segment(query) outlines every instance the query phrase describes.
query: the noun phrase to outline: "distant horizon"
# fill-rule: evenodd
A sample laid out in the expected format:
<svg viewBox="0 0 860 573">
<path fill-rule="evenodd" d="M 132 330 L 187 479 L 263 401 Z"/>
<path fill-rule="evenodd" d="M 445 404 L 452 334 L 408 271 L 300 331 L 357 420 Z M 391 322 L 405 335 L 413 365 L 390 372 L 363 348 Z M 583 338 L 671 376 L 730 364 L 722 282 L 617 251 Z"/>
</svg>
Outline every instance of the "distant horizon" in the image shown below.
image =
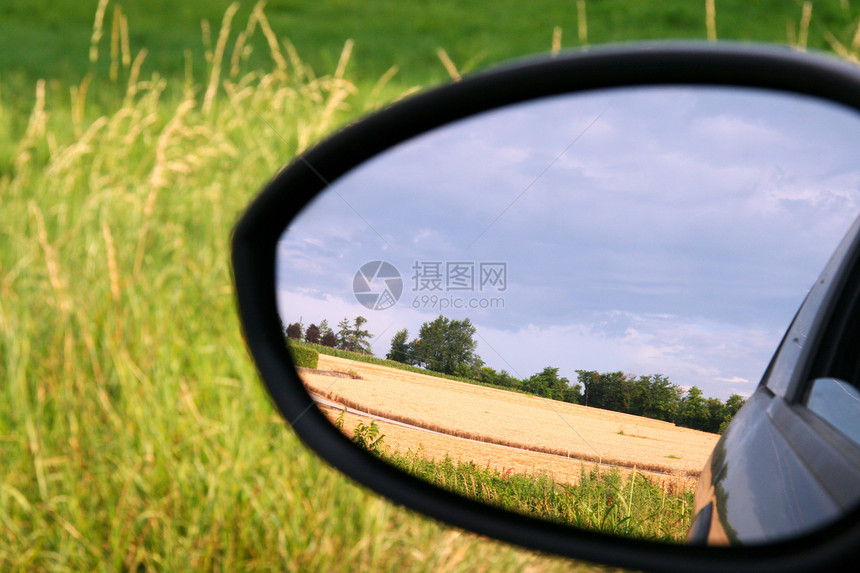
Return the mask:
<svg viewBox="0 0 860 573">
<path fill-rule="evenodd" d="M 693 387 L 698 385 L 693 385 L 685 387 L 676 383 L 669 377 L 660 372 L 629 372 L 622 369 L 614 369 L 597 371 L 593 369 L 581 368 L 576 368 L 570 376 L 562 373 L 560 368 L 558 373 L 559 377 L 568 379 L 569 383 L 572 387 L 578 384 L 578 377 L 577 370 L 586 371 L 595 371 L 599 374 L 609 374 L 618 372 L 622 372 L 625 376 L 632 376 L 636 378 L 658 375 L 665 378 L 671 383 L 679 387 L 686 393 Z M 448 374 L 423 367 L 387 358 L 386 356 L 390 350 L 391 342 L 389 339 L 389 343 L 384 353 L 378 353 L 371 347 L 373 353 L 366 356 L 383 360 L 390 360 L 430 372 L 442 377 L 461 378 L 454 374 Z M 546 367 L 555 368 L 559 368 L 550 364 L 536 371 L 522 377 L 517 376 L 505 368 L 495 368 L 486 363 L 481 366 L 489 366 L 494 369 L 497 374 L 505 371 L 518 380 L 523 381 L 535 375 L 540 374 Z M 282 323 L 285 329 L 291 324 L 299 322 L 303 328 L 303 337 L 307 327 L 312 324 L 318 327 L 322 321 L 316 322 L 304 322 L 300 316 L 297 320 L 289 321 Z M 344 319 L 342 318 L 333 325 L 332 321 L 328 321 L 328 327 L 334 334 L 338 333 L 336 324 Z M 321 342 L 311 343 L 303 338 L 299 342 L 307 344 L 312 344 L 318 346 L 325 346 Z M 703 391 L 704 398 L 717 398 L 724 402 L 728 398 L 721 398 L 709 395 Z M 419 337 L 410 333 L 408 339 L 410 343 Z M 349 318 L 351 326 L 356 317 L 344 317 Z M 509 388 L 499 387 L 502 389 L 515 391 L 515 388 Z M 733 393 L 740 395 L 746 399 L 749 397 L 738 393 Z M 479 352 L 476 352 L 479 358 L 483 359 Z M 339 351 L 344 351 L 336 346 L 334 348 Z M 352 351 L 359 355 L 364 353 Z M 486 382 L 475 380 L 482 384 Z M 480 342 L 480 336 L 476 339 Z"/>
</svg>

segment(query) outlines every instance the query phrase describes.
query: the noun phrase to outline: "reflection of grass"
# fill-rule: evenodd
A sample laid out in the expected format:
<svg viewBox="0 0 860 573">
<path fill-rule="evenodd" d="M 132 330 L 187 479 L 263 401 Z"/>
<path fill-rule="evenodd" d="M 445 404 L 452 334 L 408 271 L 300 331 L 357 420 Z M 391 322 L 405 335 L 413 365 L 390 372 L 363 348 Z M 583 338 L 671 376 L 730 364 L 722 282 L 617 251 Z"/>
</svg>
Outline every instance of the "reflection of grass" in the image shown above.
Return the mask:
<svg viewBox="0 0 860 573">
<path fill-rule="evenodd" d="M 675 490 L 670 484 L 666 489 L 654 484 L 641 474 L 634 472 L 625 478 L 616 470 L 601 473 L 595 468 L 588 470 L 582 466 L 578 485 L 559 484 L 546 474 L 527 474 L 479 466 L 472 462 L 454 461 L 449 455 L 439 462 L 428 459 L 419 451 L 391 452 L 383 455 L 384 459 L 407 472 L 442 487 L 476 500 L 499 506 L 506 509 L 565 524 L 614 534 L 661 541 L 683 542 L 692 516 L 692 491 L 687 489 Z"/>
</svg>

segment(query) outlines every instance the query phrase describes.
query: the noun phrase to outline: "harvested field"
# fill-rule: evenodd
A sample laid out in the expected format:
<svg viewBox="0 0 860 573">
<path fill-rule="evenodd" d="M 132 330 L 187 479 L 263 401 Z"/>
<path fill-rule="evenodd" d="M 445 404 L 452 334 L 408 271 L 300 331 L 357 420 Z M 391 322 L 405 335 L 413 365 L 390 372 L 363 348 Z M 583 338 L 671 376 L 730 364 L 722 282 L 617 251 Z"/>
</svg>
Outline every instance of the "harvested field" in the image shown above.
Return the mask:
<svg viewBox="0 0 860 573">
<path fill-rule="evenodd" d="M 441 458 L 448 452 L 452 457 L 503 470 L 526 471 L 549 471 L 560 481 L 576 481 L 582 462 L 596 462 L 664 473 L 686 482 L 692 481 L 704 465 L 719 436 L 676 426 L 667 422 L 577 405 L 324 355 L 320 355 L 319 370 L 355 374 L 361 378 L 332 376 L 307 370 L 300 375 L 312 392 L 335 402 L 360 410 L 448 434 L 439 435 L 378 421 L 384 435 L 386 446 L 401 450 L 422 448 L 428 457 Z M 351 434 L 357 417 L 349 415 L 344 430 Z M 505 444 L 532 451 L 522 451 L 497 444 Z M 469 437 L 476 441 L 459 439 L 455 436 Z M 329 417 L 338 413 L 328 410 Z"/>
</svg>

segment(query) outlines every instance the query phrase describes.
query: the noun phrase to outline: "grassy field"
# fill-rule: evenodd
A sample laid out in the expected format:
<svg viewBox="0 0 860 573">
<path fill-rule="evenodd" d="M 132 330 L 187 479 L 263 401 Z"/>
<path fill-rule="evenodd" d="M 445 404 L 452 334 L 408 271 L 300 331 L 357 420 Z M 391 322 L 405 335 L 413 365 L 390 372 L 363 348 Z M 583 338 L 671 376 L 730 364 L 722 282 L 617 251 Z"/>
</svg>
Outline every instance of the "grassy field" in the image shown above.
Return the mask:
<svg viewBox="0 0 860 573">
<path fill-rule="evenodd" d="M 207 570 L 589 571 L 593 568 L 520 550 L 450 529 L 391 505 L 353 485 L 308 453 L 274 413 L 244 348 L 235 315 L 228 262 L 229 232 L 239 212 L 272 173 L 298 151 L 344 122 L 391 99 L 412 85 L 428 85 L 448 77 L 435 51 L 442 46 L 462 70 L 550 48 L 554 26 L 562 27 L 562 46 L 580 45 L 576 3 L 496 3 L 493 13 L 449 2 L 421 3 L 269 2 L 270 28 L 257 11 L 251 53 L 234 49 L 252 14 L 253 4 L 241 5 L 221 41 L 221 21 L 229 3 L 221 1 L 127 3 L 107 5 L 94 59 L 90 58 L 96 2 L 6 0 L 0 8 L 0 458 L 0 571 Z M 622 39 L 707 36 L 703 2 L 634 3 L 618 1 L 588 3 L 587 43 Z M 802 18 L 797 2 L 736 2 L 717 2 L 716 30 L 719 37 L 784 41 Z M 817 3 L 809 28 L 809 45 L 826 46 L 828 33 L 850 47 L 857 25 L 857 9 L 848 2 Z M 337 64 L 346 38 L 355 38 L 354 57 L 344 73 Z M 374 91 L 371 85 L 395 63 L 401 69 L 387 87 Z M 315 70 L 314 74 L 280 41 L 287 36 Z M 201 42 L 200 17 L 208 18 L 211 42 Z"/>
<path fill-rule="evenodd" d="M 617 470 L 602 472 L 593 467 L 588 470 L 581 465 L 576 485 L 559 482 L 549 475 L 535 471 L 521 472 L 485 467 L 470 460 L 456 460 L 447 456 L 438 461 L 425 457 L 423 450 L 391 451 L 387 449 L 380 455 L 388 462 L 435 485 L 483 502 L 550 521 L 610 534 L 662 542 L 683 543 L 692 517 L 693 492 L 689 490 L 670 491 L 639 473 L 623 474 Z"/>
<path fill-rule="evenodd" d="M 442 47 L 463 70 L 551 49 L 554 28 L 561 28 L 561 47 L 651 39 L 707 39 L 706 1 L 668 0 L 659 3 L 615 0 L 555 2 L 551 0 L 537 0 L 526 3 L 510 0 L 495 1 L 491 7 L 448 0 L 421 2 L 329 0 L 309 3 L 298 0 L 268 0 L 265 11 L 276 35 L 293 42 L 305 60 L 316 69 L 331 70 L 336 65 L 345 39 L 355 39 L 357 60 L 354 71 L 358 80 L 373 82 L 395 64 L 399 68 L 398 79 L 408 85 L 425 85 L 448 78 L 435 52 Z M 98 0 L 75 2 L 68 0 L 5 0 L 0 8 L 0 70 L 28 77 L 78 81 L 92 66 L 87 57 Z M 205 69 L 204 47 L 201 39 L 201 20 L 208 20 L 213 36 L 231 0 L 189 0 L 185 2 L 154 0 L 147 2 L 111 2 L 104 16 L 109 31 L 116 6 L 128 18 L 131 49 L 147 48 L 149 54 L 144 73 L 155 71 L 170 77 L 185 75 L 185 51 L 189 52 L 196 71 Z M 798 30 L 803 13 L 801 0 L 715 0 L 714 32 L 719 39 L 794 43 L 804 38 Z M 856 31 L 860 7 L 847 0 L 816 1 L 805 42 L 813 49 L 828 49 L 830 36 L 849 46 Z M 264 38 L 255 39 L 253 67 L 268 64 Z M 236 18 L 246 22 L 255 2 L 241 2 Z M 99 65 L 106 72 L 110 64 L 102 58 Z"/>
</svg>

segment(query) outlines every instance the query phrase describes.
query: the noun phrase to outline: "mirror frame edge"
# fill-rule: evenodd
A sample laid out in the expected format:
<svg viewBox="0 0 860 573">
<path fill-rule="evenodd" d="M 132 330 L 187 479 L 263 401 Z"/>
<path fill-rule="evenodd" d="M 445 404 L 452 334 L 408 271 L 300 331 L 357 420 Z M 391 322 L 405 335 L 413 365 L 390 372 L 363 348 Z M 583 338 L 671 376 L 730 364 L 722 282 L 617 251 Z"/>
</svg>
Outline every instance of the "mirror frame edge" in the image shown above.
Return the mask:
<svg viewBox="0 0 860 573">
<path fill-rule="evenodd" d="M 359 448 L 331 424 L 316 406 L 297 375 L 280 331 L 276 298 L 275 255 L 278 238 L 291 219 L 330 182 L 377 154 L 405 140 L 458 119 L 514 103 L 558 94 L 628 86 L 684 84 L 744 87 L 803 94 L 852 108 L 860 114 L 860 70 L 830 57 L 814 56 L 785 48 L 727 44 L 648 44 L 603 48 L 519 62 L 436 88 L 394 104 L 341 130 L 301 154 L 275 176 L 245 212 L 233 231 L 232 269 L 243 336 L 270 397 L 305 445 L 347 476 L 396 503 L 458 527 L 530 549 L 617 566 L 660 571 L 801 571 L 833 567 L 860 558 L 860 508 L 820 531 L 789 541 L 754 547 L 713 548 L 653 543 L 571 528 L 488 506 L 436 487 L 396 469 Z"/>
</svg>

